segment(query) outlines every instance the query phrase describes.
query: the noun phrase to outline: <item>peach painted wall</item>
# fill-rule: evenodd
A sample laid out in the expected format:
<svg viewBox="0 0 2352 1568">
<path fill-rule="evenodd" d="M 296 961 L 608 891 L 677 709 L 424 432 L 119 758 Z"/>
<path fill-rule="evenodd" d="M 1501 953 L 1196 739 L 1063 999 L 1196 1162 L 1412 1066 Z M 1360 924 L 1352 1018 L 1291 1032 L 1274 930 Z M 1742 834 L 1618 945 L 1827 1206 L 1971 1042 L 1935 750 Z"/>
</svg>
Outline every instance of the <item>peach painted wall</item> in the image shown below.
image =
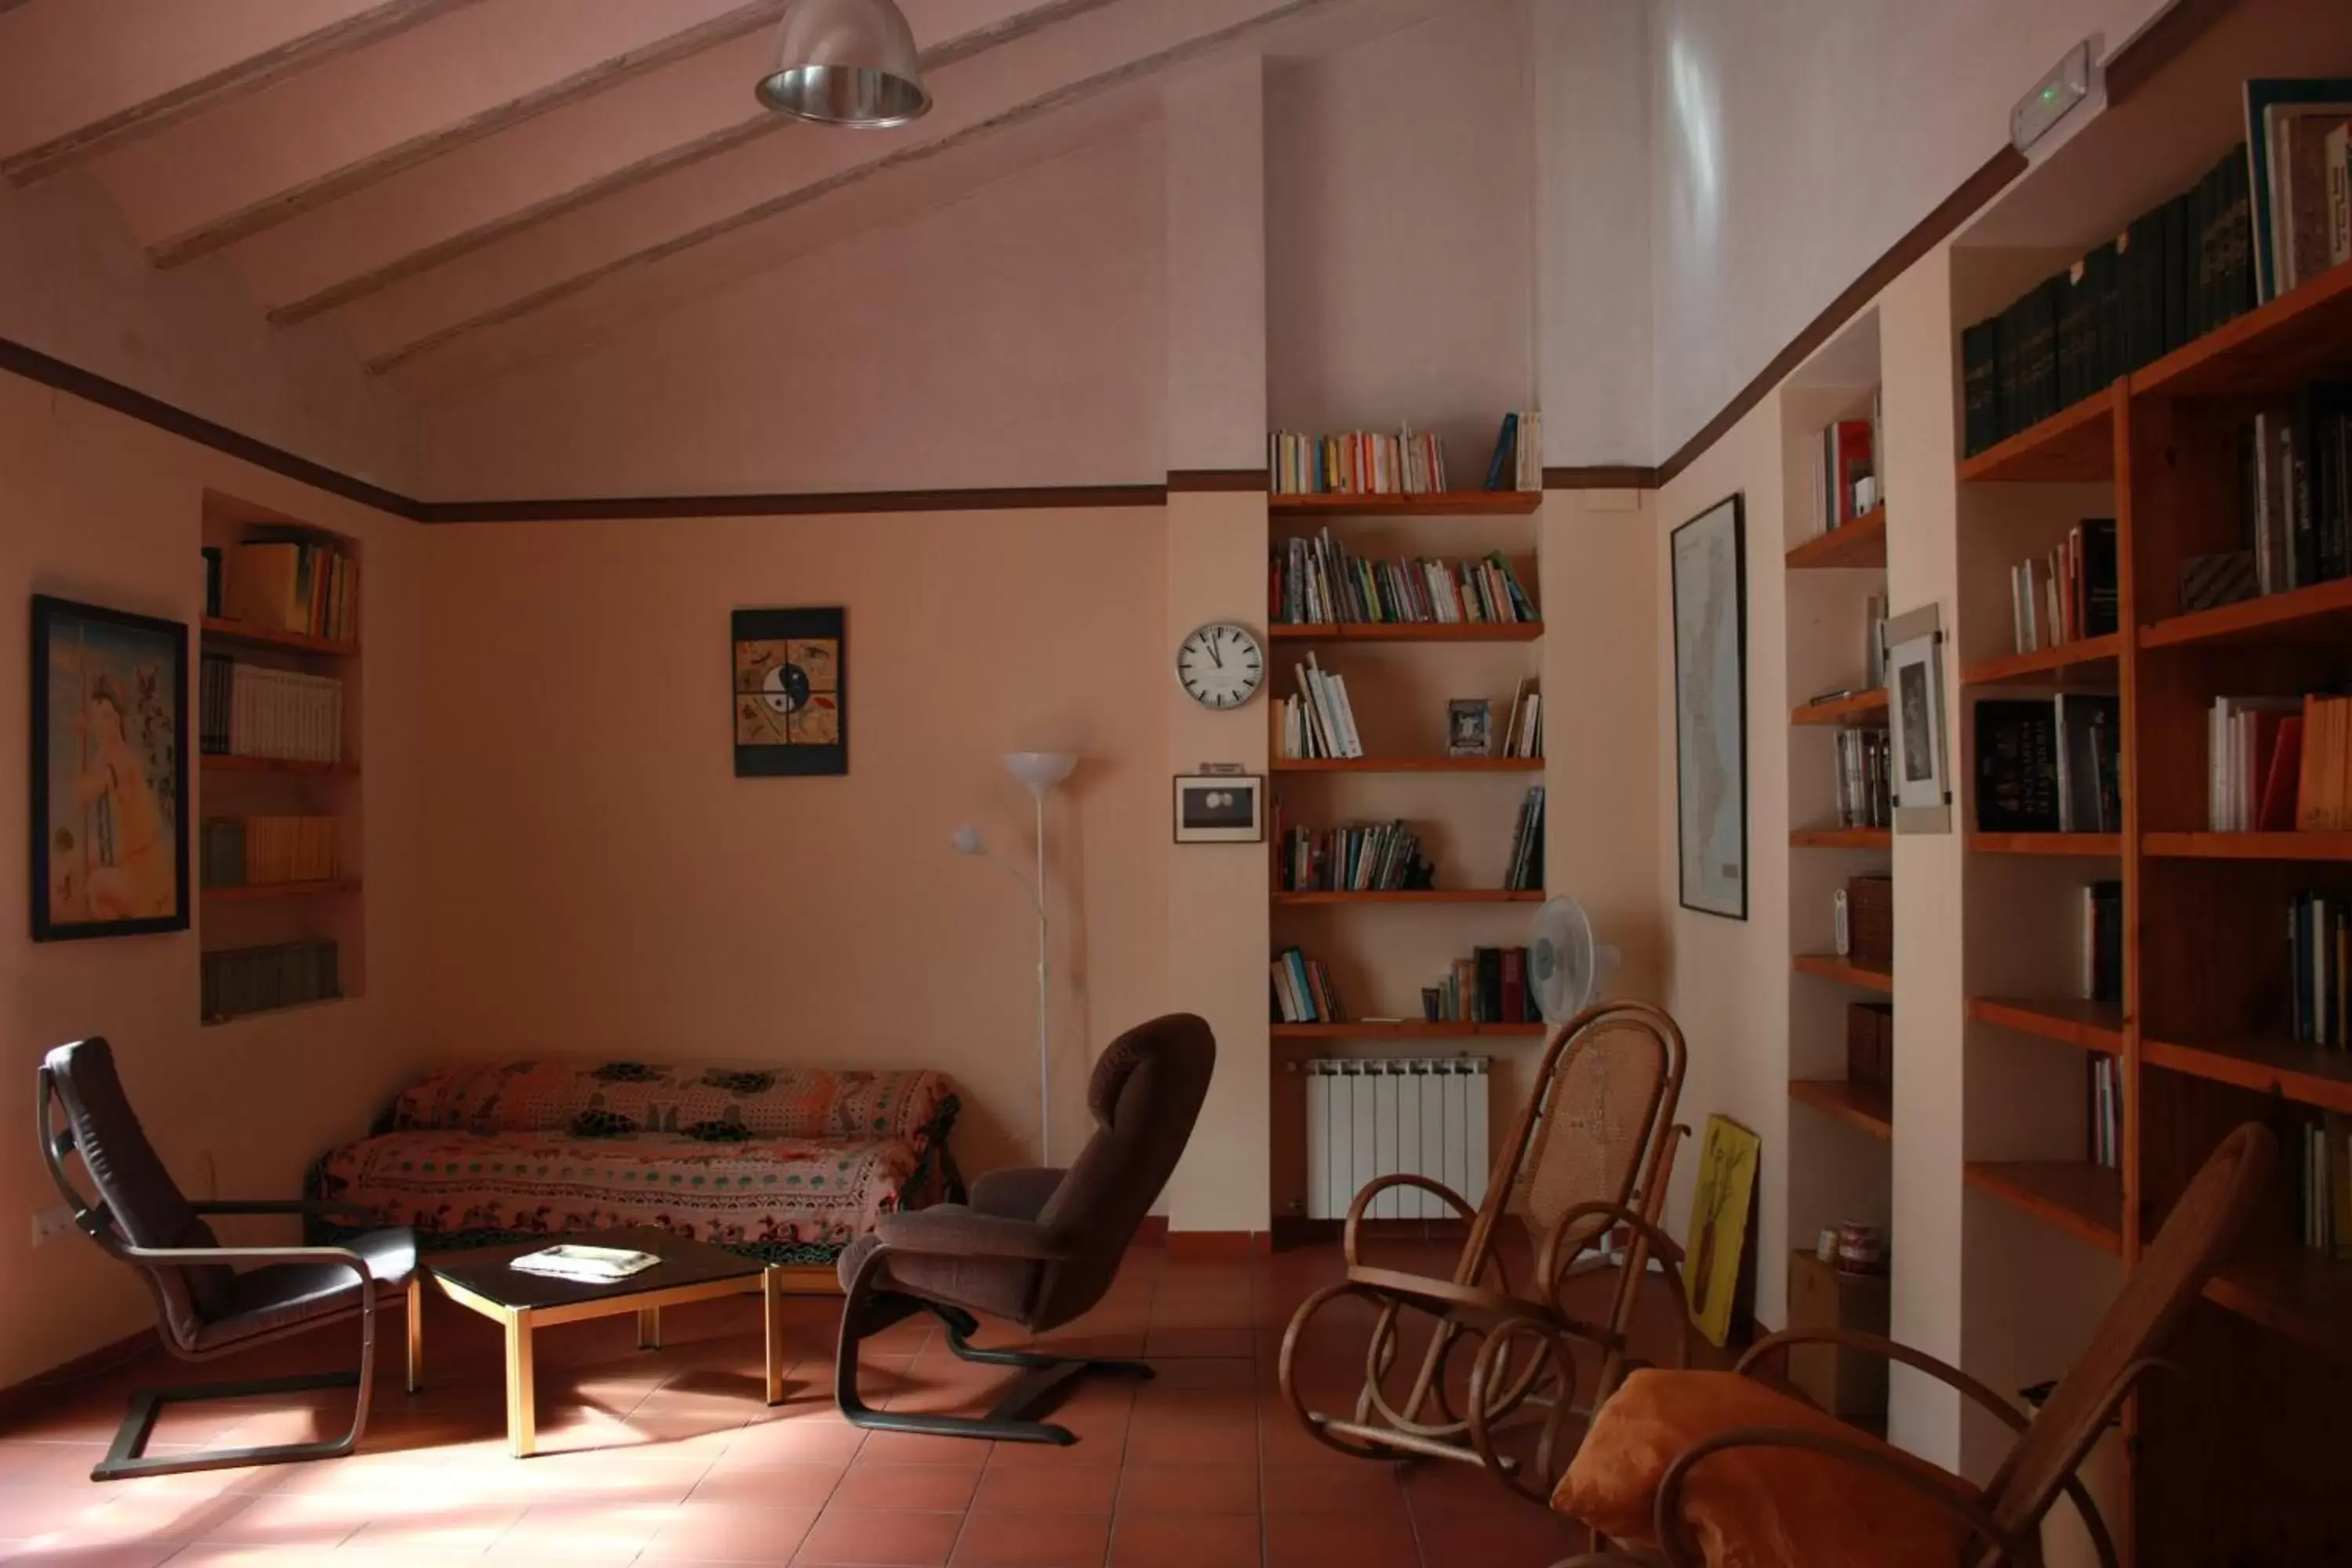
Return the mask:
<svg viewBox="0 0 2352 1568">
<path fill-rule="evenodd" d="M 550 365 L 518 371 L 425 415 L 427 494 L 472 498 L 982 487 L 1151 481 L 1162 474 L 1163 207 L 1157 123 L 992 184 L 905 224 L 860 233 L 719 292 L 641 321 Z"/>
<path fill-rule="evenodd" d="M 327 496 L 45 387 L 2 374 L 0 380 L 0 879 L 15 912 L 0 937 L 0 1121 L 14 1129 L 0 1170 L 0 1386 L 25 1378 L 152 1322 L 148 1294 L 131 1275 L 79 1237 L 62 1237 L 30 1254 L 27 1215 L 58 1201 L 30 1137 L 35 1066 L 52 1045 L 94 1034 L 111 1039 L 130 1095 L 168 1165 L 195 1195 L 296 1196 L 307 1164 L 334 1142 L 361 1133 L 399 1080 L 417 1034 L 423 903 L 417 689 L 421 546 L 415 526 Z M 40 592 L 191 623 L 202 611 L 201 506 L 207 487 L 357 538 L 364 553 L 364 843 L 368 994 L 361 999 L 212 1028 L 199 1027 L 198 932 L 33 944 L 20 891 L 26 886 L 28 596 Z M 205 803 L 198 772 L 190 817 L 200 820 Z"/>
<path fill-rule="evenodd" d="M 1051 804 L 1057 1157 L 1076 1147 L 1092 1056 L 1111 1035 L 1160 1010 L 1165 982 L 1164 519 L 1159 509 L 438 527 L 426 531 L 425 724 L 432 983 L 421 1000 L 439 1047 L 471 1057 L 566 1051 L 648 1058 L 946 1068 L 966 1097 L 956 1145 L 969 1171 L 1023 1160 L 1034 1150 L 1034 929 L 1025 894 L 1002 874 L 1032 865 L 1032 800 L 1001 765 L 1009 750 L 1071 749 L 1087 760 Z M 837 778 L 735 778 L 726 689 L 730 611 L 738 606 L 847 606 L 852 772 Z M 954 855 L 949 837 L 963 820 L 982 826 L 999 866 Z"/>
</svg>

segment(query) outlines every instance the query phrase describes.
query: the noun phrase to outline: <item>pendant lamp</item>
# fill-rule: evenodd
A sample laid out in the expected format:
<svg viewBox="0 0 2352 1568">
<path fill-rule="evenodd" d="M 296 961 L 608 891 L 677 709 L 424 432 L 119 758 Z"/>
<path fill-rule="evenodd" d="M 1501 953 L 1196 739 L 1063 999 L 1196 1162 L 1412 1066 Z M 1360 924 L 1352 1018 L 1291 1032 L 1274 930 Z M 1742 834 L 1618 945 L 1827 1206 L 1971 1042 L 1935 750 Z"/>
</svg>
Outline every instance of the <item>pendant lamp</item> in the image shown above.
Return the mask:
<svg viewBox="0 0 2352 1568">
<path fill-rule="evenodd" d="M 892 0 L 791 0 L 780 25 L 774 67 L 756 86 L 756 96 L 771 110 L 810 122 L 857 128 L 888 128 L 909 123 L 929 110 L 931 100 L 922 82 L 918 55 L 909 26 Z"/>
</svg>

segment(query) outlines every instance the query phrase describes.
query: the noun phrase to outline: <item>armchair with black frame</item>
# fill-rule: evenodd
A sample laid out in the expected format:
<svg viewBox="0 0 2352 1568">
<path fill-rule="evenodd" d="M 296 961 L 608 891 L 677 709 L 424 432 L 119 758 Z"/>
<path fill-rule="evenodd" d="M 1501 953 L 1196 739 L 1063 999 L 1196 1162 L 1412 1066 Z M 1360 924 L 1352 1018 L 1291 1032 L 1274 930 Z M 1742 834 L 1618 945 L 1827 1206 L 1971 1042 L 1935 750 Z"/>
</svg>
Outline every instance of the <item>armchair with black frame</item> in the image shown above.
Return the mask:
<svg viewBox="0 0 2352 1568">
<path fill-rule="evenodd" d="M 363 1223 L 373 1216 L 346 1205 L 313 1200 L 189 1201 L 173 1181 L 129 1104 L 106 1039 L 94 1037 L 55 1047 L 37 1070 L 37 1113 L 44 1159 L 79 1227 L 104 1251 L 138 1270 L 155 1300 L 160 1337 L 173 1356 L 204 1362 L 356 1318 L 362 1328 L 357 1371 L 136 1391 L 110 1450 L 90 1473 L 95 1480 L 339 1457 L 352 1453 L 363 1433 L 371 1405 L 378 1310 L 404 1301 L 407 1317 L 407 1390 L 417 1392 L 422 1373 L 421 1307 L 415 1234 L 404 1228 L 366 1231 L 341 1246 L 243 1246 L 221 1244 L 205 1219 L 220 1215 L 333 1215 Z M 332 1439 L 148 1457 L 144 1448 L 164 1405 L 356 1386 L 356 1404 L 350 1429 Z M 76 1186 L 65 1162 L 77 1154 L 95 1196 Z"/>
</svg>

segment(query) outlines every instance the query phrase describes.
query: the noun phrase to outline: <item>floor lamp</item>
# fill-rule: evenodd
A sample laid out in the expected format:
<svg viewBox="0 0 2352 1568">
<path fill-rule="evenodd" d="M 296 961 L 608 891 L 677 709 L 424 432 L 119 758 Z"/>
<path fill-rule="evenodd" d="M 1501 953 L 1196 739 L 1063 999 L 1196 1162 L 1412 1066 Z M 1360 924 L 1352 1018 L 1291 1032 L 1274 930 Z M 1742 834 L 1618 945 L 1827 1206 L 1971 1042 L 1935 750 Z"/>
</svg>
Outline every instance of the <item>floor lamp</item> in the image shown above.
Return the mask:
<svg viewBox="0 0 2352 1568">
<path fill-rule="evenodd" d="M 1034 805 L 1036 860 L 1034 882 L 1029 887 L 1037 917 L 1037 1026 L 1040 1164 L 1050 1164 L 1050 1069 L 1048 942 L 1049 930 L 1046 891 L 1045 802 L 1052 790 L 1072 773 L 1079 758 L 1066 752 L 1024 752 L 1008 754 L 1003 761 L 1007 771 L 1030 788 Z M 956 829 L 951 845 L 959 855 L 985 856 L 986 845 L 977 826 L 966 823 Z"/>
</svg>

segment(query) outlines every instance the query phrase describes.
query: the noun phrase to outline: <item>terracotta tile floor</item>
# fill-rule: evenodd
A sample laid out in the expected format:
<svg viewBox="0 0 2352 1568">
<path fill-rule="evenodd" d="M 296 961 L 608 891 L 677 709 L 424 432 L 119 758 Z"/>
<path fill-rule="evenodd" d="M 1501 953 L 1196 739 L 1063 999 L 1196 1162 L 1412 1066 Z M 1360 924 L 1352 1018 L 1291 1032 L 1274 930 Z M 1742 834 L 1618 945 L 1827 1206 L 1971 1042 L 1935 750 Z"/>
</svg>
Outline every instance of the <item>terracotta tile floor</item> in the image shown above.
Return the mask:
<svg viewBox="0 0 2352 1568">
<path fill-rule="evenodd" d="M 1323 1447 L 1303 1431 L 1276 1386 L 1280 1333 L 1298 1301 L 1339 1274 L 1337 1248 L 1311 1248 L 1248 1262 L 1195 1261 L 1139 1247 L 1101 1308 L 1055 1339 L 1097 1353 L 1149 1356 L 1160 1372 L 1149 1384 L 1100 1379 L 1085 1385 L 1059 1415 L 1082 1439 L 1066 1449 L 863 1432 L 841 1421 L 828 1394 L 837 1300 L 793 1302 L 788 1403 L 761 1406 L 757 1302 L 743 1300 L 667 1314 L 664 1350 L 636 1352 L 629 1319 L 548 1330 L 538 1341 L 541 1456 L 521 1462 L 505 1457 L 499 1331 L 437 1299 L 427 1317 L 427 1389 L 413 1397 L 400 1390 L 397 1320 L 387 1325 L 375 1413 L 359 1455 L 338 1461 L 207 1472 L 100 1486 L 88 1481 L 134 1383 L 258 1376 L 331 1366 L 346 1343 L 335 1333 L 199 1370 L 152 1356 L 76 1386 L 0 1430 L 0 1563 L 119 1568 L 274 1563 L 779 1563 L 911 1568 L 1541 1568 L 1570 1554 L 1578 1542 L 1556 1518 L 1467 1470 L 1358 1461 Z M 976 1409 L 1007 1373 L 957 1362 L 924 1319 L 869 1342 L 864 1383 L 869 1400 L 906 1408 Z M 156 1447 L 284 1441 L 337 1430 L 349 1405 L 323 1395 L 315 1402 L 213 1406 L 164 1419 Z M 1307 1375 L 1332 1408 L 1351 1401 L 1363 1342 L 1360 1318 L 1334 1327 Z M 1452 1248 L 1391 1242 L 1384 1262 L 1443 1269 Z"/>
</svg>

